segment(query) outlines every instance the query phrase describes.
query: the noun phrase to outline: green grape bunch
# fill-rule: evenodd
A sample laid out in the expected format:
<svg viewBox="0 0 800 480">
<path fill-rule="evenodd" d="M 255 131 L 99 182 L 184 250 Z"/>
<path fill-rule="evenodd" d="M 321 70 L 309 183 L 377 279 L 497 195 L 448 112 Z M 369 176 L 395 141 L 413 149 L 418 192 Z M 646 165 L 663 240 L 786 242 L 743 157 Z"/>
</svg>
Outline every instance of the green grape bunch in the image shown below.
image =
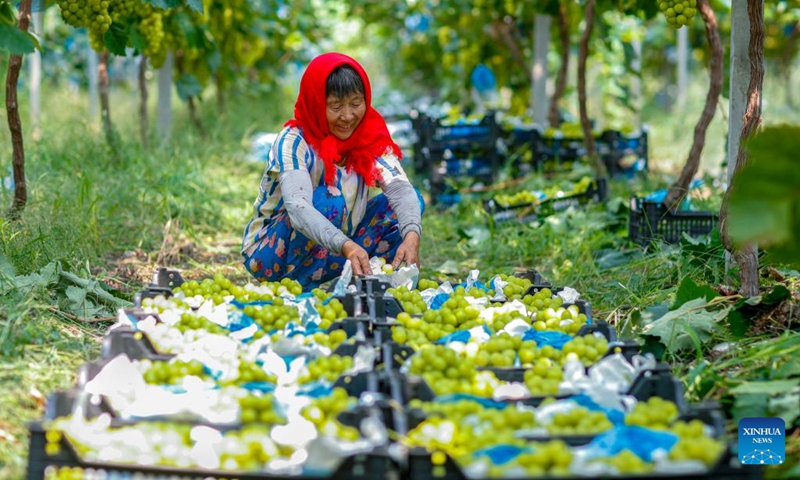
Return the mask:
<svg viewBox="0 0 800 480">
<path fill-rule="evenodd" d="M 660 0 L 658 5 L 660 10 L 664 13 L 669 24 L 679 29 L 690 22 L 696 14 L 696 0 Z"/>
</svg>

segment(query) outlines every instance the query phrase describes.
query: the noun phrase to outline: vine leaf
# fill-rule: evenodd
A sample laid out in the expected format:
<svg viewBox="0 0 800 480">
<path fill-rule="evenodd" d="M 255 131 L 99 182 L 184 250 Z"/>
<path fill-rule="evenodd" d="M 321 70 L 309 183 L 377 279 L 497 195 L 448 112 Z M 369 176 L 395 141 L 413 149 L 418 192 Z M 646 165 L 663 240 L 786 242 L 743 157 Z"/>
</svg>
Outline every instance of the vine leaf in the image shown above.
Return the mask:
<svg viewBox="0 0 800 480">
<path fill-rule="evenodd" d="M 33 53 L 36 47 L 36 43 L 32 37 L 13 25 L 0 24 L 0 50 L 6 50 L 13 55 L 21 55 Z"/>
<path fill-rule="evenodd" d="M 105 33 L 104 37 L 105 43 L 110 53 L 117 56 L 126 56 L 126 47 L 130 34 L 130 32 L 123 26 L 118 23 L 113 22 Z"/>
</svg>

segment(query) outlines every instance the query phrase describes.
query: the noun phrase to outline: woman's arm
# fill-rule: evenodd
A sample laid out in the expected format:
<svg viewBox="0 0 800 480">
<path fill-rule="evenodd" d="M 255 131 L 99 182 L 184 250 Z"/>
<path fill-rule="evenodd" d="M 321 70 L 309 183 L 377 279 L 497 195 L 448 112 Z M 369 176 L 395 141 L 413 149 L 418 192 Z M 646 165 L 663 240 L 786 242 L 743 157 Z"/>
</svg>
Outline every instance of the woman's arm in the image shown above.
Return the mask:
<svg viewBox="0 0 800 480">
<path fill-rule="evenodd" d="M 303 170 L 288 170 L 280 173 L 278 178 L 281 186 L 283 200 L 293 228 L 335 254 L 341 254 L 343 245 L 349 240 L 344 233 L 327 219 L 313 206 L 312 199 L 314 189 L 308 172 Z"/>
<path fill-rule="evenodd" d="M 409 181 L 404 178 L 396 178 L 391 180 L 383 185 L 383 191 L 392 209 L 395 213 L 397 217 L 401 236 L 404 239 L 409 232 L 416 232 L 417 236 L 421 236 L 421 213 L 420 204 L 415 190 Z"/>
</svg>

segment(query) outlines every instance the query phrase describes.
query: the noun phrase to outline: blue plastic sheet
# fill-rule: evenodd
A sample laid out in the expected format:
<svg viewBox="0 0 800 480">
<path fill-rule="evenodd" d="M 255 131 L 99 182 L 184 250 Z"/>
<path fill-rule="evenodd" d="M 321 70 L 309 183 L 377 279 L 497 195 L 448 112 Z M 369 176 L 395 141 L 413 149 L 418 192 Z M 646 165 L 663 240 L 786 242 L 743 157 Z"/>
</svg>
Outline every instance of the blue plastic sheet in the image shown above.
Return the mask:
<svg viewBox="0 0 800 480">
<path fill-rule="evenodd" d="M 604 413 L 609 420 L 615 425 L 624 425 L 625 421 L 625 413 L 621 410 L 617 410 L 605 407 L 599 405 L 587 395 L 583 394 L 580 394 L 569 397 L 581 406 L 591 411 L 598 411 Z"/>
<path fill-rule="evenodd" d="M 606 457 L 615 455 L 626 449 L 648 462 L 652 461 L 653 453 L 659 449 L 670 451 L 678 440 L 677 436 L 669 432 L 652 430 L 636 426 L 619 425 L 599 435 L 591 442 L 584 447 L 590 458 Z"/>
<path fill-rule="evenodd" d="M 242 384 L 242 388 L 251 391 L 255 391 L 265 393 L 271 393 L 275 391 L 276 385 L 271 382 L 249 382 Z"/>
<path fill-rule="evenodd" d="M 432 401 L 435 403 L 453 403 L 465 400 L 471 401 L 480 404 L 482 407 L 501 410 L 508 407 L 509 403 L 494 401 L 490 399 L 462 393 L 453 393 L 455 394 L 450 394 L 438 396 Z"/>
<path fill-rule="evenodd" d="M 444 345 L 448 344 L 452 342 L 458 342 L 465 343 L 470 340 L 472 335 L 470 330 L 459 330 L 445 336 L 434 342 L 435 344 Z M 488 335 L 492 334 L 486 325 L 483 325 L 484 332 Z"/>
<path fill-rule="evenodd" d="M 300 387 L 297 392 L 297 395 L 307 396 L 313 398 L 320 398 L 329 396 L 332 394 L 333 388 L 332 386 L 324 383 L 316 382 L 311 383 L 307 384 Z"/>
<path fill-rule="evenodd" d="M 494 465 L 502 465 L 512 460 L 522 453 L 526 453 L 534 450 L 532 448 L 526 447 L 525 448 L 512 445 L 497 445 L 495 446 L 475 451 L 473 455 L 476 459 L 483 457 L 487 457 Z"/>
<path fill-rule="evenodd" d="M 450 294 L 446 293 L 438 293 L 433 299 L 429 308 L 429 309 L 434 310 L 439 310 L 450 297 Z"/>
<path fill-rule="evenodd" d="M 548 345 L 560 350 L 568 342 L 574 338 L 566 333 L 555 331 L 550 331 L 546 330 L 540 331 L 534 329 L 530 329 L 523 334 L 523 341 L 533 340 L 536 341 L 538 348 Z"/>
</svg>

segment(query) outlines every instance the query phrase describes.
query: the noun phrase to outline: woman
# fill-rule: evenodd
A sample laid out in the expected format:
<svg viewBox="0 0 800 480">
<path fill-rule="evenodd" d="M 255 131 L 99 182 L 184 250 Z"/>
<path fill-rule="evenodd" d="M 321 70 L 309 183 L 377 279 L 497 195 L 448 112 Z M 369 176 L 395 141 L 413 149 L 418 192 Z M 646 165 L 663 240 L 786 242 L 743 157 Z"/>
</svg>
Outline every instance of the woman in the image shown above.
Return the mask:
<svg viewBox="0 0 800 480">
<path fill-rule="evenodd" d="M 340 53 L 327 53 L 312 59 L 302 77 L 293 119 L 287 122 L 272 146 L 255 204 L 253 217 L 245 229 L 242 250 L 245 266 L 256 279 L 273 281 L 288 277 L 298 281 L 307 289 L 340 275 L 346 260 L 350 260 L 355 274 L 371 274 L 369 259 L 374 256 L 385 258 L 395 269 L 402 263 L 419 265 L 419 244 L 421 233 L 422 198 L 409 181 L 399 162 L 402 155 L 398 146 L 392 141 L 384 120 L 371 106 L 371 88 L 366 72 L 354 59 Z M 382 193 L 369 199 L 371 186 L 381 187 Z"/>
</svg>

